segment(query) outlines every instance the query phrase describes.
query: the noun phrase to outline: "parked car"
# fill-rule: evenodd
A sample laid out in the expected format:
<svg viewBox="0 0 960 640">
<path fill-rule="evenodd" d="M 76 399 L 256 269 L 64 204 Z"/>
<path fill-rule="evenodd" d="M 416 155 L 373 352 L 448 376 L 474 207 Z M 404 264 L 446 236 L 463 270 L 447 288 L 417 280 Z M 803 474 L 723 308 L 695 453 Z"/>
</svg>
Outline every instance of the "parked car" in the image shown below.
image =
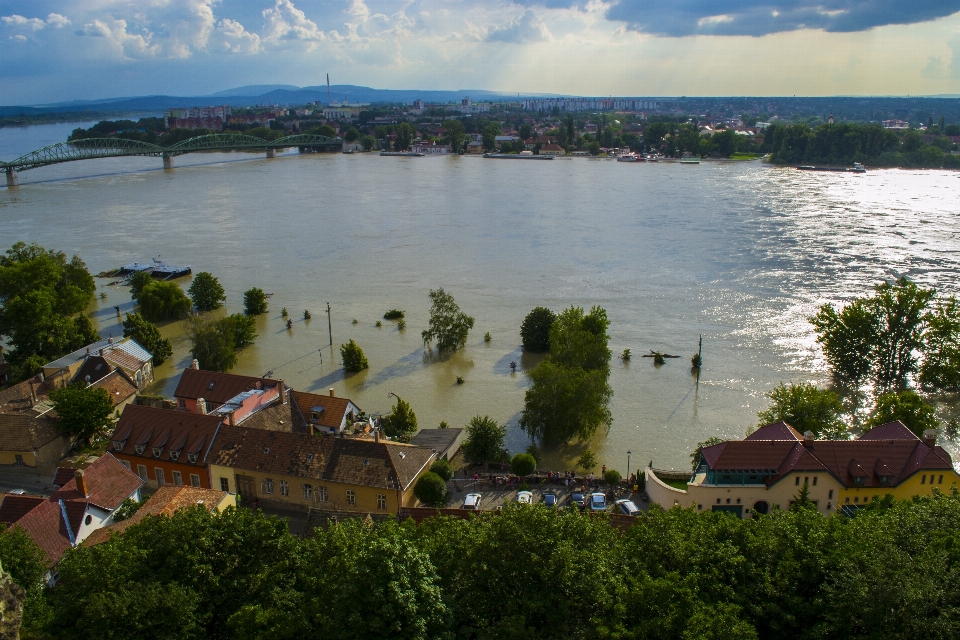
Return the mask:
<svg viewBox="0 0 960 640">
<path fill-rule="evenodd" d="M 517 492 L 516 498 L 516 502 L 522 504 L 531 504 L 533 500 L 533 495 L 531 491 L 522 490 Z"/>
<path fill-rule="evenodd" d="M 542 495 L 542 501 L 546 507 L 551 509 L 556 508 L 558 501 L 556 494 L 551 492 L 547 492 Z"/>
<path fill-rule="evenodd" d="M 482 497 L 481 494 L 476 493 L 472 493 L 467 495 L 464 499 L 463 504 L 461 508 L 471 510 L 475 510 L 479 509 Z"/>
<path fill-rule="evenodd" d="M 640 511 L 636 505 L 630 499 L 619 499 L 614 503 L 622 515 L 632 516 L 636 516 L 640 514 Z"/>
<path fill-rule="evenodd" d="M 584 509 L 585 505 L 584 494 L 577 492 L 571 494 L 570 499 L 570 504 L 582 510 Z"/>
<path fill-rule="evenodd" d="M 589 500 L 589 509 L 594 512 L 599 512 L 606 511 L 607 505 L 606 495 L 600 492 L 590 493 Z"/>
</svg>

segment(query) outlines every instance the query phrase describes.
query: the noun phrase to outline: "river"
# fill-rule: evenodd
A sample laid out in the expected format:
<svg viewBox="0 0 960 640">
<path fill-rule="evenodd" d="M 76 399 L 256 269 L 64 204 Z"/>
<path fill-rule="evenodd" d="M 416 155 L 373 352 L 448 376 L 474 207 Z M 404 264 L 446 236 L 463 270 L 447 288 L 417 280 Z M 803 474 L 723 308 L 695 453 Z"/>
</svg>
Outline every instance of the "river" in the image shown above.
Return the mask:
<svg viewBox="0 0 960 640">
<path fill-rule="evenodd" d="M 596 452 L 601 463 L 625 472 L 629 450 L 632 470 L 651 461 L 659 468 L 686 468 L 694 445 L 711 436 L 741 438 L 768 402 L 763 395 L 781 381 L 826 383 L 825 365 L 807 320 L 820 304 L 866 294 L 875 282 L 903 275 L 948 294 L 958 294 L 960 172 L 880 170 L 861 175 L 808 173 L 751 162 L 633 164 L 582 158 L 535 162 L 460 157 L 384 158 L 371 154 L 290 154 L 270 159 L 243 153 L 196 154 L 176 158 L 174 170 L 163 171 L 157 158 L 105 159 L 70 163 L 21 172 L 19 189 L 0 189 L 0 247 L 22 240 L 80 255 L 94 273 L 154 257 L 215 274 L 227 290 L 227 312 L 242 311 L 242 291 L 255 286 L 271 293 L 269 314 L 258 318 L 259 340 L 242 354 L 234 372 L 258 376 L 268 371 L 298 389 L 348 396 L 367 412 L 389 412 L 392 391 L 411 403 L 422 427 L 463 426 L 473 415 L 488 415 L 508 425 L 510 451 L 522 451 L 529 442 L 516 425 L 535 358 L 521 354 L 518 331 L 522 319 L 533 307 L 604 306 L 611 321 L 613 424 L 590 440 L 549 454 L 544 467 L 568 469 L 585 446 Z M 419 333 L 427 324 L 430 288 L 444 287 L 476 322 L 465 349 L 444 360 L 425 353 Z M 66 135 L 76 124 L 0 129 L 0 158 L 9 160 Z M 128 290 L 97 280 L 106 297 L 89 310 L 103 335 L 121 335 L 114 305 L 132 311 Z M 155 391 L 172 395 L 179 373 L 191 360 L 180 322 L 160 327 L 174 342 L 174 358 L 159 368 Z M 345 377 L 336 347 L 352 338 L 365 350 L 371 369 Z M 406 311 L 407 329 L 375 322 L 392 307 Z M 698 382 L 688 364 L 702 334 L 704 366 Z M 652 349 L 683 356 L 658 367 L 640 355 Z M 330 304 L 334 348 L 329 347 L 326 303 Z M 279 311 L 288 308 L 295 323 L 288 332 Z M 625 347 L 635 354 L 628 364 L 616 358 Z M 953 415 L 953 402 L 941 405 L 943 415 Z"/>
</svg>

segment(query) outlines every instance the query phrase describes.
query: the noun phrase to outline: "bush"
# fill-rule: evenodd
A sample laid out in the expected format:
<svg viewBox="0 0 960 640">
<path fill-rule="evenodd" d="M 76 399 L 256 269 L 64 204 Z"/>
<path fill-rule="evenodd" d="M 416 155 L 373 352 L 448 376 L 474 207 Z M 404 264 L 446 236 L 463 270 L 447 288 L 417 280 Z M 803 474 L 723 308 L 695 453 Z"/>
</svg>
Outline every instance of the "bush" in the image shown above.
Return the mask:
<svg viewBox="0 0 960 640">
<path fill-rule="evenodd" d="M 549 338 L 550 330 L 557 316 L 551 310 L 544 307 L 535 307 L 523 320 L 520 331 L 523 349 L 532 352 L 544 352 L 549 351 Z"/>
<path fill-rule="evenodd" d="M 504 446 L 504 441 L 506 434 L 506 427 L 501 425 L 488 416 L 478 416 L 473 417 L 466 427 L 466 439 L 461 447 L 467 459 L 473 462 L 486 462 L 500 460 L 505 457 Z"/>
<path fill-rule="evenodd" d="M 465 379 L 461 376 L 457 376 L 456 379 L 456 383 L 457 385 L 461 385 L 465 383 Z"/>
<path fill-rule="evenodd" d="M 621 482 L 622 477 L 620 473 L 613 469 L 608 469 L 604 474 L 604 481 L 608 484 L 612 486 L 617 485 Z"/>
<path fill-rule="evenodd" d="M 216 277 L 208 272 L 199 272 L 194 278 L 188 290 L 188 293 L 193 302 L 194 306 L 201 311 L 210 311 L 221 307 L 226 298 L 225 292 Z"/>
<path fill-rule="evenodd" d="M 113 521 L 118 522 L 128 519 L 136 513 L 142 505 L 143 503 L 127 497 L 115 511 L 113 515 Z"/>
<path fill-rule="evenodd" d="M 349 372 L 358 372 L 368 368 L 368 361 L 361 347 L 352 339 L 347 343 L 341 345 L 340 350 L 341 356 L 345 370 Z"/>
<path fill-rule="evenodd" d="M 622 351 L 621 356 L 621 360 L 625 361 L 630 361 L 631 357 L 631 351 L 628 347 Z"/>
<path fill-rule="evenodd" d="M 488 343 L 492 341 L 492 337 L 489 331 L 484 334 L 484 342 Z"/>
<path fill-rule="evenodd" d="M 422 475 L 417 481 L 414 487 L 414 495 L 423 503 L 433 507 L 441 507 L 445 505 L 447 493 L 446 483 L 442 477 L 436 473 L 431 471 Z"/>
<path fill-rule="evenodd" d="M 245 314 L 249 316 L 253 316 L 266 313 L 268 309 L 266 295 L 262 289 L 258 288 L 252 288 L 244 292 L 244 302 Z"/>
<path fill-rule="evenodd" d="M 384 319 L 389 320 L 395 320 L 404 318 L 404 312 L 401 310 L 393 309 L 386 312 L 383 316 Z"/>
<path fill-rule="evenodd" d="M 511 470 L 514 474 L 523 478 L 529 476 L 536 470 L 537 462 L 534 456 L 528 453 L 515 454 L 511 460 Z"/>
<path fill-rule="evenodd" d="M 406 320 L 402 319 L 398 321 L 397 326 L 398 330 L 403 331 L 401 330 L 405 330 L 406 326 Z"/>
<path fill-rule="evenodd" d="M 138 341 L 153 357 L 154 365 L 159 366 L 172 356 L 172 345 L 170 340 L 162 338 L 158 328 L 152 323 L 143 318 L 140 314 L 128 313 L 127 318 L 123 323 L 123 335 Z"/>
<path fill-rule="evenodd" d="M 433 463 L 430 469 L 431 472 L 441 477 L 445 481 L 449 481 L 453 476 L 453 469 L 449 462 L 443 458 Z"/>
<path fill-rule="evenodd" d="M 193 306 L 190 300 L 176 283 L 167 281 L 152 281 L 140 291 L 139 301 L 140 311 L 143 317 L 151 321 L 178 319 L 185 317 Z"/>
<path fill-rule="evenodd" d="M 132 274 L 129 281 L 131 298 L 136 301 L 138 300 L 143 289 L 150 283 L 154 281 L 150 273 L 143 271 L 139 271 Z"/>
<path fill-rule="evenodd" d="M 392 413 L 384 418 L 384 428 L 386 435 L 406 443 L 418 429 L 418 423 L 416 415 L 408 403 L 397 397 L 397 402 L 393 409 Z"/>
</svg>

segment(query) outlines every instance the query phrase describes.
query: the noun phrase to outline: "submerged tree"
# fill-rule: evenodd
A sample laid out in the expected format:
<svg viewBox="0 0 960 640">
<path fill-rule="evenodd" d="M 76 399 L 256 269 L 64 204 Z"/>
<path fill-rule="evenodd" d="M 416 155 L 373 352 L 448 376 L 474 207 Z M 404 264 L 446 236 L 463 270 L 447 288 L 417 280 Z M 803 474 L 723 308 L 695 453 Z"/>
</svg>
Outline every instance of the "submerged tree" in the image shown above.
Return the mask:
<svg viewBox="0 0 960 640">
<path fill-rule="evenodd" d="M 891 392 L 880 395 L 877 399 L 875 409 L 864 425 L 867 429 L 898 420 L 904 424 L 920 438 L 927 429 L 939 430 L 939 421 L 936 417 L 934 408 L 922 400 L 919 395 L 912 391 L 907 390 L 899 392 Z"/>
<path fill-rule="evenodd" d="M 398 397 L 396 404 L 391 413 L 383 418 L 384 424 L 384 430 L 387 436 L 398 440 L 402 442 L 408 442 L 418 429 L 418 425 L 417 416 L 408 403 Z"/>
<path fill-rule="evenodd" d="M 208 272 L 201 272 L 196 274 L 188 290 L 190 296 L 195 307 L 200 311 L 210 311 L 221 307 L 226 298 L 225 292 L 217 278 Z"/>
<path fill-rule="evenodd" d="M 427 345 L 435 341 L 438 351 L 455 351 L 465 346 L 469 331 L 474 325 L 474 318 L 469 316 L 462 312 L 452 296 L 441 289 L 431 290 L 429 294 L 432 303 L 428 328 L 422 332 L 422 338 Z"/>
<path fill-rule="evenodd" d="M 153 281 L 142 289 L 139 300 L 140 311 L 144 318 L 151 321 L 178 319 L 185 317 L 190 311 L 192 305 L 191 301 L 184 293 L 180 286 L 173 282 L 165 281 Z"/>
<path fill-rule="evenodd" d="M 758 413 L 761 426 L 781 421 L 786 422 L 802 433 L 811 431 L 817 439 L 828 439 L 833 440 L 846 439 L 849 427 L 843 418 L 844 409 L 839 396 L 830 390 L 822 390 L 811 384 L 805 383 L 785 385 L 781 383 L 766 395 L 771 401 L 771 406 Z"/>
<path fill-rule="evenodd" d="M 266 313 L 268 309 L 267 299 L 264 291 L 259 288 L 252 288 L 244 292 L 244 306 L 245 314 L 251 316 L 260 315 Z"/>
<path fill-rule="evenodd" d="M 535 307 L 524 319 L 520 331 L 522 345 L 524 350 L 534 352 L 545 352 L 550 350 L 550 330 L 557 316 L 550 309 L 543 307 Z"/>
<path fill-rule="evenodd" d="M 138 341 L 153 357 L 154 365 L 159 366 L 172 356 L 172 345 L 170 340 L 162 337 L 158 328 L 138 313 L 128 313 L 123 324 L 123 335 Z"/>
<path fill-rule="evenodd" d="M 368 361 L 361 347 L 352 339 L 347 343 L 341 345 L 340 350 L 341 356 L 345 370 L 349 372 L 359 372 L 369 367 Z"/>
</svg>

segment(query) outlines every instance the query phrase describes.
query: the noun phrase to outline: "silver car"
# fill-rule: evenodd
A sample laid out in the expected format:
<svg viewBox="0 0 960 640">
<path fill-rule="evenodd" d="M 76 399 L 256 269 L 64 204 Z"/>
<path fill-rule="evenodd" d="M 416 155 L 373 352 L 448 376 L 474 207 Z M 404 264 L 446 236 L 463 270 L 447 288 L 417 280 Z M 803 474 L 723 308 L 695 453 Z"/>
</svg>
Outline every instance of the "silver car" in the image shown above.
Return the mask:
<svg viewBox="0 0 960 640">
<path fill-rule="evenodd" d="M 482 497 L 481 494 L 475 493 L 471 493 L 466 496 L 463 504 L 461 508 L 471 510 L 479 510 L 481 501 Z"/>
<path fill-rule="evenodd" d="M 636 516 L 640 514 L 640 511 L 636 505 L 631 500 L 625 499 L 619 499 L 614 503 L 621 514 L 629 516 Z"/>
</svg>

